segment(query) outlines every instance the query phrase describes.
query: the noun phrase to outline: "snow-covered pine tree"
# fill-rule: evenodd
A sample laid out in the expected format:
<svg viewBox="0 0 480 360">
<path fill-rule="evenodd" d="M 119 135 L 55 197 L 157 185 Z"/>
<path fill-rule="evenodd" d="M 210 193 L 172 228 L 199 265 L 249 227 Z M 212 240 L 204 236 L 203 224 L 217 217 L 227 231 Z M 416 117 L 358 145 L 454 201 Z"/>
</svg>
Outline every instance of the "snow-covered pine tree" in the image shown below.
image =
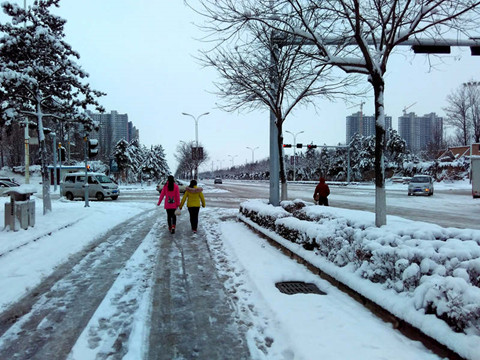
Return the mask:
<svg viewBox="0 0 480 360">
<path fill-rule="evenodd" d="M 358 133 L 353 136 L 350 142 L 350 158 L 351 176 L 351 180 L 356 181 L 362 181 L 369 171 L 372 171 L 374 167 L 374 144 L 372 141 L 373 137 L 366 138 Z"/>
<path fill-rule="evenodd" d="M 157 145 L 152 148 L 154 156 L 156 160 L 156 166 L 157 178 L 160 180 L 167 177 L 170 173 L 170 170 L 167 162 L 165 153 L 164 149 L 162 145 Z"/>
<path fill-rule="evenodd" d="M 387 160 L 395 164 L 397 171 L 402 169 L 403 163 L 407 156 L 409 152 L 406 145 L 406 141 L 402 138 L 396 130 L 390 128 L 387 136 L 386 153 L 385 153 Z"/>
<path fill-rule="evenodd" d="M 166 161 L 163 147 L 160 145 L 156 145 L 151 147 L 151 149 L 147 151 L 146 158 L 143 165 L 142 169 L 142 173 L 146 178 L 158 181 L 165 181 L 169 174 L 170 173 L 168 165 Z"/>
<path fill-rule="evenodd" d="M 129 167 L 128 177 L 127 181 L 132 182 L 140 181 L 140 178 L 142 174 L 142 169 L 146 156 L 146 151 L 145 147 L 141 145 L 137 139 L 133 139 L 129 144 L 127 150 L 128 155 L 130 160 Z"/>
<path fill-rule="evenodd" d="M 125 139 L 120 139 L 117 143 L 114 148 L 113 155 L 118 166 L 118 171 L 120 172 L 122 180 L 126 180 L 130 162 L 129 154 L 127 150 L 129 145 Z"/>
<path fill-rule="evenodd" d="M 25 10 L 14 3 L 5 2 L 1 5 L 5 14 L 11 18 L 10 22 L 0 24 L 0 85 L 3 96 L 2 107 L 2 122 L 8 125 L 27 116 L 37 123 L 42 172 L 43 192 L 43 213 L 51 212 L 51 202 L 49 190 L 49 178 L 47 168 L 47 150 L 45 141 L 44 118 L 50 118 L 56 121 L 70 121 L 83 123 L 86 128 L 94 128 L 94 123 L 84 112 L 88 105 L 94 105 L 97 111 L 104 111 L 95 98 L 105 94 L 91 89 L 89 85 L 82 82 L 89 75 L 73 60 L 81 57 L 63 40 L 65 20 L 50 13 L 50 7 L 57 6 L 60 0 L 36 0 L 32 6 Z"/>
</svg>

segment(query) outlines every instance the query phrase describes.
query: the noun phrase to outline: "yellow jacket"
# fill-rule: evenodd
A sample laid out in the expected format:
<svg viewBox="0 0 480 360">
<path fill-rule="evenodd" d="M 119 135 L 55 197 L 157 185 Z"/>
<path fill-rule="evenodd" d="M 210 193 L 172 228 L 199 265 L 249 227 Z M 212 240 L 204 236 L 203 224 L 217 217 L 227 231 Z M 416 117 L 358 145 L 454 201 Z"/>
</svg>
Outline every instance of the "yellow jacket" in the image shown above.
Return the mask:
<svg viewBox="0 0 480 360">
<path fill-rule="evenodd" d="M 180 209 L 182 208 L 186 200 L 187 202 L 187 207 L 200 207 L 200 203 L 204 208 L 205 206 L 205 201 L 203 193 L 203 188 L 199 188 L 196 186 L 192 187 L 194 188 L 188 187 L 187 187 L 180 204 Z"/>
</svg>

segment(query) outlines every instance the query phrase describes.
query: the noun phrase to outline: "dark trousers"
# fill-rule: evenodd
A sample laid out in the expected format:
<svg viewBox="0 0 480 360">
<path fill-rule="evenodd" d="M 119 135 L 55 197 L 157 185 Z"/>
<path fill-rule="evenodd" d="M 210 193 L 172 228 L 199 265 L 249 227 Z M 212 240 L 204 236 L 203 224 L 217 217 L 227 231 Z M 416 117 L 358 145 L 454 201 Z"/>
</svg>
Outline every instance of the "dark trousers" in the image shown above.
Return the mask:
<svg viewBox="0 0 480 360">
<path fill-rule="evenodd" d="M 177 226 L 176 225 L 176 219 L 175 210 L 177 209 L 166 209 L 167 215 L 167 220 L 169 228 L 173 225 Z"/>
<path fill-rule="evenodd" d="M 326 197 L 322 197 L 320 196 L 318 201 L 318 205 L 322 205 L 329 206 L 328 202 L 328 198 Z"/>
<path fill-rule="evenodd" d="M 189 207 L 188 209 L 190 216 L 190 221 L 192 230 L 196 231 L 197 229 L 198 223 L 198 219 L 200 207 Z"/>
</svg>

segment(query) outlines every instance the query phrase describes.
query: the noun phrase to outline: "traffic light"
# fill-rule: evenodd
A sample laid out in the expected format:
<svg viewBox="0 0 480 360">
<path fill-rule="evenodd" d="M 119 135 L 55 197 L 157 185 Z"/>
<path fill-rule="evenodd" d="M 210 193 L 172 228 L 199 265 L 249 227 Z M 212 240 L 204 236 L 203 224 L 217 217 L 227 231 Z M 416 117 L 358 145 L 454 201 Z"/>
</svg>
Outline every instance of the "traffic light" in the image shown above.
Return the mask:
<svg viewBox="0 0 480 360">
<path fill-rule="evenodd" d="M 283 144 L 283 147 L 286 148 L 290 148 L 293 146 L 290 144 Z"/>
<path fill-rule="evenodd" d="M 65 161 L 66 157 L 66 152 L 64 146 L 63 148 L 60 142 L 58 145 L 59 160 L 60 159 L 61 161 Z"/>
<path fill-rule="evenodd" d="M 98 153 L 98 144 L 99 144 L 97 139 L 89 139 L 88 142 L 88 157 L 91 158 L 95 157 Z"/>
<path fill-rule="evenodd" d="M 307 145 L 307 148 L 312 149 L 318 148 L 317 147 L 317 145 L 311 144 Z"/>
<path fill-rule="evenodd" d="M 412 48 L 414 52 L 414 53 L 419 54 L 450 54 L 450 46 L 434 45 L 413 45 Z"/>
<path fill-rule="evenodd" d="M 297 148 L 302 148 L 303 146 L 303 144 L 301 143 L 297 144 L 296 145 Z"/>
</svg>

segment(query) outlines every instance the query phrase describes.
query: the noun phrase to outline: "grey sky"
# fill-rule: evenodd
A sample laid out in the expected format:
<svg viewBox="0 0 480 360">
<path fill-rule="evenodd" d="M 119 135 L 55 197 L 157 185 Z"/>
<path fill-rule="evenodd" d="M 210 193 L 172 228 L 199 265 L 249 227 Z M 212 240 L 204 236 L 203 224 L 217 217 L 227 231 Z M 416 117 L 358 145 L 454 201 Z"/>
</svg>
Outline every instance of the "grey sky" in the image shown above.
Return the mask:
<svg viewBox="0 0 480 360">
<path fill-rule="evenodd" d="M 108 112 L 112 110 L 128 114 L 129 118 L 140 131 L 140 140 L 144 145 L 162 144 L 172 171 L 176 168 L 174 153 L 178 142 L 195 140 L 194 119 L 182 115 L 182 111 L 196 116 L 209 111 L 210 115 L 202 117 L 199 122 L 199 140 L 212 157 L 204 169 L 231 166 L 233 160 L 235 165 L 251 160 L 252 152 L 245 147 L 260 147 L 255 152 L 255 160 L 268 157 L 269 128 L 267 111 L 238 114 L 225 113 L 215 108 L 216 98 L 210 92 L 214 90 L 213 82 L 217 76 L 214 69 L 203 69 L 193 57 L 204 44 L 196 40 L 202 36 L 192 22 L 202 21 L 179 0 L 160 1 L 132 0 L 62 0 L 55 12 L 66 19 L 66 40 L 81 54 L 80 64 L 90 75 L 89 82 L 93 87 L 109 94 L 100 100 Z M 480 57 L 471 57 L 468 49 L 454 50 L 452 55 L 442 57 L 445 63 L 432 70 L 427 57 L 405 50 L 402 55 L 392 57 L 387 68 L 385 103 L 387 115 L 392 116 L 395 130 L 403 108 L 417 102 L 409 110 L 421 115 L 432 112 L 443 116 L 446 96 L 462 83 L 473 79 L 478 80 Z M 306 131 L 297 137 L 297 142 L 334 145 L 345 142 L 345 117 L 361 109 L 339 101 L 331 103 L 318 99 L 319 112 L 302 108 L 287 119 L 283 129 L 293 132 Z M 373 98 L 363 106 L 364 114 L 373 115 Z M 285 133 L 285 143 L 293 143 L 293 136 Z"/>
</svg>

